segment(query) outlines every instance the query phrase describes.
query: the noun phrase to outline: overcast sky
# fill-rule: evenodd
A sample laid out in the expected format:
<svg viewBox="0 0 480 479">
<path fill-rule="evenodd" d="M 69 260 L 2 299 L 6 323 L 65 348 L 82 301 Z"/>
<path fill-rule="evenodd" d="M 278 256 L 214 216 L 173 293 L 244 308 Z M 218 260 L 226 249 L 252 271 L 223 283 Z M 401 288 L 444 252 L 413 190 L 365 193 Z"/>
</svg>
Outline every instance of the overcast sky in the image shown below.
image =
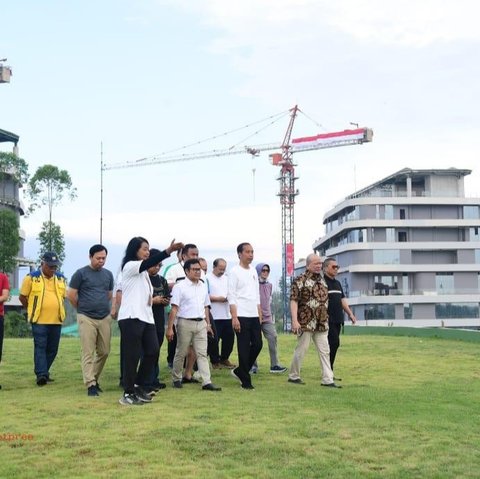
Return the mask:
<svg viewBox="0 0 480 479">
<path fill-rule="evenodd" d="M 106 165 L 154 156 L 216 135 L 221 137 L 183 152 L 229 148 L 260 128 L 244 130 L 232 136 L 222 134 L 287 110 L 297 103 L 303 112 L 294 128 L 294 138 L 350 128 L 350 121 L 374 129 L 373 143 L 295 155 L 299 194 L 296 206 L 296 259 L 307 256 L 314 241 L 324 234 L 322 215 L 347 195 L 405 167 L 418 168 L 466 168 L 474 171 L 465 181 L 468 196 L 479 196 L 480 107 L 478 2 L 467 1 L 293 0 L 148 0 L 23 1 L 5 2 L 1 10 L 0 58 L 7 57 L 14 74 L 10 84 L 0 85 L 0 128 L 20 135 L 19 152 L 33 171 L 47 162 L 68 170 L 79 192 L 76 202 L 66 202 L 54 211 L 54 220 L 61 225 L 67 241 L 67 275 L 87 261 L 87 248 L 100 239 L 100 143 Z M 103 239 L 113 252 L 109 266 L 114 271 L 130 237 L 144 235 L 154 247 L 165 247 L 172 238 L 197 244 L 209 261 L 220 255 L 232 260 L 237 243 L 250 240 L 256 250 L 256 260 L 279 265 L 281 260 L 280 204 L 277 195 L 279 169 L 269 164 L 268 152 L 255 159 L 242 155 L 104 172 Z M 281 143 L 288 124 L 288 116 L 248 139 L 245 144 Z M 26 252 L 36 256 L 35 238 L 48 212 L 40 211 L 21 223 L 28 236 Z"/>
</svg>

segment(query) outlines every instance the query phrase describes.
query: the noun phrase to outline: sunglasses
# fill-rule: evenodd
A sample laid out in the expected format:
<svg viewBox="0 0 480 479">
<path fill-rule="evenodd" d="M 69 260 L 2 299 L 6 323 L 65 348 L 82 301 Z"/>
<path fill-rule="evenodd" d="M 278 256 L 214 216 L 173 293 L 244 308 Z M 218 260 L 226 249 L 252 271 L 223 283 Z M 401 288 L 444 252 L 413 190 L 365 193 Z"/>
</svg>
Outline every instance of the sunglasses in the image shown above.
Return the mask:
<svg viewBox="0 0 480 479">
<path fill-rule="evenodd" d="M 268 269 L 262 269 L 261 272 L 270 272 L 270 270 Z"/>
</svg>

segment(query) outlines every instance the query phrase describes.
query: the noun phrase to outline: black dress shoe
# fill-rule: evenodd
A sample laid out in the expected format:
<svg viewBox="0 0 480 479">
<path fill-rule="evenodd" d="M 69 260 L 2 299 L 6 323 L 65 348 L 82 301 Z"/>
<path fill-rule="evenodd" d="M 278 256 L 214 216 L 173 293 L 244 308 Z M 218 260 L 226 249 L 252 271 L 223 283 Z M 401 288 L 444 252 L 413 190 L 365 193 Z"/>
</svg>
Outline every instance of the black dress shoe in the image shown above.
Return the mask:
<svg viewBox="0 0 480 479">
<path fill-rule="evenodd" d="M 47 384 L 47 378 L 45 376 L 41 376 L 37 378 L 36 384 L 39 386 L 43 386 Z"/>
<path fill-rule="evenodd" d="M 166 384 L 161 382 L 158 382 L 153 384 L 153 389 L 156 391 L 160 391 L 158 390 L 164 389 L 166 388 Z"/>
<path fill-rule="evenodd" d="M 212 383 L 211 383 L 204 385 L 202 388 L 202 390 L 211 391 L 221 391 L 221 387 L 216 386 Z"/>
<path fill-rule="evenodd" d="M 199 384 L 200 382 L 200 381 L 192 377 L 193 378 L 189 378 L 183 377 L 182 379 L 182 383 L 192 383 Z"/>
<path fill-rule="evenodd" d="M 173 387 L 179 389 L 183 387 L 182 382 L 183 381 L 174 381 L 173 383 Z"/>
<path fill-rule="evenodd" d="M 333 388 L 342 388 L 342 386 L 338 385 L 333 382 L 334 383 L 324 384 L 322 382 L 321 386 Z"/>
<path fill-rule="evenodd" d="M 247 384 L 240 386 L 243 388 L 241 389 L 249 390 L 253 390 L 255 389 L 253 385 L 251 384 Z"/>
<path fill-rule="evenodd" d="M 305 385 L 307 383 L 303 382 L 300 378 L 294 379 L 290 379 L 289 377 L 288 382 L 295 384 Z"/>
</svg>

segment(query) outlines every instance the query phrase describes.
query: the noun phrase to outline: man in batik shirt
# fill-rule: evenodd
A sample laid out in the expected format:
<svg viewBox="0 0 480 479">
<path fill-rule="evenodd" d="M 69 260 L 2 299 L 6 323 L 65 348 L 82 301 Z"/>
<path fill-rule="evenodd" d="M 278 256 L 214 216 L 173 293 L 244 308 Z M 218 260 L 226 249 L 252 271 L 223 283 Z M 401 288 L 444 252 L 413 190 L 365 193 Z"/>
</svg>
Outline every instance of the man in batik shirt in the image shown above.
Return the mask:
<svg viewBox="0 0 480 479">
<path fill-rule="evenodd" d="M 290 368 L 288 382 L 296 384 L 305 384 L 300 377 L 301 364 L 312 338 L 318 353 L 322 369 L 322 376 L 321 385 L 334 388 L 341 388 L 334 383 L 332 368 L 330 364 L 328 336 L 328 288 L 321 274 L 322 268 L 321 258 L 315 254 L 310 254 L 306 260 L 306 271 L 295 279 L 291 286 L 290 305 L 291 310 L 292 332 L 298 335 L 298 341 Z"/>
</svg>

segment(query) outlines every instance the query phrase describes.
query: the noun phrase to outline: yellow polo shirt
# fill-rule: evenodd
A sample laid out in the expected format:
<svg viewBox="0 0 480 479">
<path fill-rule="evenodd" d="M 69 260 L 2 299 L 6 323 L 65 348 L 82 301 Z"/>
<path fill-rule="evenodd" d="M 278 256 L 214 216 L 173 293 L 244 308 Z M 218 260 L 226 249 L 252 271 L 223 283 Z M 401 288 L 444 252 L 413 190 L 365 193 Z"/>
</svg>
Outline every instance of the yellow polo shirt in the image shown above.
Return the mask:
<svg viewBox="0 0 480 479">
<path fill-rule="evenodd" d="M 42 275 L 45 286 L 45 290 L 40 315 L 36 324 L 62 324 L 60 317 L 60 308 L 55 289 L 54 277 L 48 278 Z M 32 279 L 30 275 L 27 275 L 24 280 L 19 294 L 29 297 L 32 284 Z"/>
</svg>

